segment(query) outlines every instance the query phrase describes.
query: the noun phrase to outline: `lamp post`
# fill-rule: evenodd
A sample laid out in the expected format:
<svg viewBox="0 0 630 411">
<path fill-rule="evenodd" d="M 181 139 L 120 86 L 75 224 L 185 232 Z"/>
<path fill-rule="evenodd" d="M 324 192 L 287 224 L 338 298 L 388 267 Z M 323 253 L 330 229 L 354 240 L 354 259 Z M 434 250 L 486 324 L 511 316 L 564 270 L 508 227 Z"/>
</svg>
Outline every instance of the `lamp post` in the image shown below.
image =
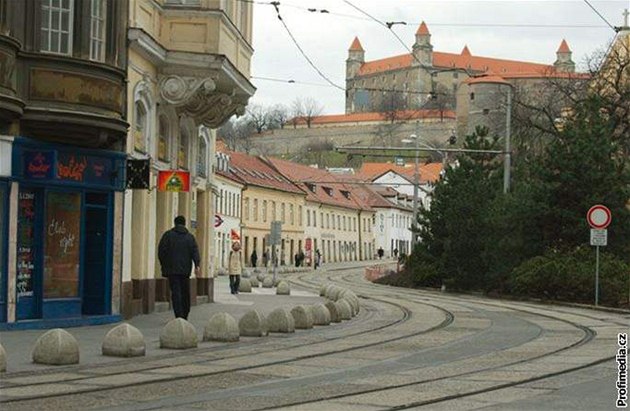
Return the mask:
<svg viewBox="0 0 630 411">
<path fill-rule="evenodd" d="M 418 215 L 418 204 L 419 182 L 419 144 L 420 140 L 418 134 L 413 134 L 409 136 L 409 139 L 403 139 L 402 142 L 405 143 L 410 143 L 415 140 L 415 159 L 414 182 L 413 211 L 412 238 L 412 251 L 417 241 L 417 233 L 414 231 L 417 225 Z M 416 123 L 416 129 L 418 132 L 418 123 Z"/>
</svg>

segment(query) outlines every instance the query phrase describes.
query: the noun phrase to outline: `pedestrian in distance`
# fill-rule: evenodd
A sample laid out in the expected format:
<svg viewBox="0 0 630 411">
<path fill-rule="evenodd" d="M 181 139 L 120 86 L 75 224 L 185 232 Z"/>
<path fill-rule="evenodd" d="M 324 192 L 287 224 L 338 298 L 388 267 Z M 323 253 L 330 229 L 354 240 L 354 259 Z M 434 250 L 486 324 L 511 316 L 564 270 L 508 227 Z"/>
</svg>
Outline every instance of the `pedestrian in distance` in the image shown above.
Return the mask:
<svg viewBox="0 0 630 411">
<path fill-rule="evenodd" d="M 377 252 L 379 260 L 380 259 L 382 259 L 384 255 L 384 251 L 382 247 L 380 247 Z"/>
<path fill-rule="evenodd" d="M 394 258 L 397 258 L 398 256 L 398 250 L 396 247 L 393 251 Z"/>
<path fill-rule="evenodd" d="M 162 276 L 168 278 L 171 295 L 171 300 L 174 312 L 176 318 L 182 318 L 187 320 L 190 310 L 190 286 L 189 279 L 194 263 L 195 269 L 195 275 L 198 277 L 200 273 L 200 258 L 198 246 L 194 236 L 187 230 L 185 217 L 181 216 L 177 216 L 174 220 L 174 227 L 163 234 L 158 246 L 158 258 L 161 266 Z"/>
<path fill-rule="evenodd" d="M 263 252 L 262 259 L 262 264 L 264 268 L 266 268 L 269 260 L 269 254 L 268 250 L 266 250 Z"/>
<path fill-rule="evenodd" d="M 228 270 L 231 294 L 238 294 L 240 283 L 240 276 L 244 267 L 244 263 L 243 254 L 240 243 L 238 241 L 234 241 L 232 245 L 232 250 L 230 251 L 228 263 Z"/>
<path fill-rule="evenodd" d="M 252 268 L 257 266 L 257 262 L 258 258 L 256 250 L 254 249 L 251 255 L 250 260 Z"/>
</svg>

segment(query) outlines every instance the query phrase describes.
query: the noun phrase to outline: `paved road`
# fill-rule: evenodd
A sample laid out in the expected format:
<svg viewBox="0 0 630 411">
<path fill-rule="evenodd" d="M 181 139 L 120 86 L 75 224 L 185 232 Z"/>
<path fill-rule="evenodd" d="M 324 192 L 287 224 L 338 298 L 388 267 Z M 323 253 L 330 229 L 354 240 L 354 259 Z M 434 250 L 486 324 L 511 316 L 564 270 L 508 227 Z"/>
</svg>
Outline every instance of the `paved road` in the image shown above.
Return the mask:
<svg viewBox="0 0 630 411">
<path fill-rule="evenodd" d="M 628 332 L 629 316 L 583 309 L 511 302 L 380 286 L 364 282 L 360 269 L 342 269 L 289 276 L 294 288 L 303 290 L 299 301 L 284 300 L 283 304 L 318 302 L 317 292 L 323 283 L 333 283 L 352 290 L 361 297 L 361 311 L 355 318 L 340 324 L 262 338 L 244 338 L 233 344 L 201 344 L 199 349 L 151 356 L 141 360 L 111 361 L 41 372 L 8 373 L 1 381 L 0 407 L 3 411 L 15 409 L 200 410 L 249 410 L 272 409 L 309 410 L 461 409 L 514 410 L 576 409 L 591 410 L 614 409 L 616 372 L 613 357 L 616 352 L 617 332 Z M 242 299 L 265 298 L 263 294 Z"/>
</svg>

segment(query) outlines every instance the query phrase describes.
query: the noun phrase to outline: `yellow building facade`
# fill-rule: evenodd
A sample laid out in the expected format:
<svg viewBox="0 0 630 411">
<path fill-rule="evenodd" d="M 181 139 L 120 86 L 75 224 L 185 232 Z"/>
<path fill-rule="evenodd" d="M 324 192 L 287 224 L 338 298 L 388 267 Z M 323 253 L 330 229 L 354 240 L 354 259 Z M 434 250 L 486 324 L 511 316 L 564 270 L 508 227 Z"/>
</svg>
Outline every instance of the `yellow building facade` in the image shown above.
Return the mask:
<svg viewBox="0 0 630 411">
<path fill-rule="evenodd" d="M 170 295 L 166 279 L 162 278 L 157 255 L 157 246 L 162 234 L 173 226 L 173 219 L 178 215 L 186 216 L 187 226 L 197 239 L 201 255 L 201 278 L 191 278 L 192 304 L 198 296 L 204 301 L 212 301 L 214 263 L 214 198 L 216 190 L 212 168 L 215 150 L 216 130 L 234 114 L 242 114 L 255 89 L 249 81 L 252 50 L 252 3 L 212 0 L 130 0 L 128 37 L 129 49 L 127 108 L 130 127 L 127 139 L 127 154 L 134 159 L 151 159 L 149 189 L 126 190 L 124 217 L 122 309 L 124 317 L 155 311 L 156 305 L 167 308 Z M 190 192 L 174 193 L 157 191 L 157 177 L 160 170 L 177 170 L 190 172 Z"/>
</svg>

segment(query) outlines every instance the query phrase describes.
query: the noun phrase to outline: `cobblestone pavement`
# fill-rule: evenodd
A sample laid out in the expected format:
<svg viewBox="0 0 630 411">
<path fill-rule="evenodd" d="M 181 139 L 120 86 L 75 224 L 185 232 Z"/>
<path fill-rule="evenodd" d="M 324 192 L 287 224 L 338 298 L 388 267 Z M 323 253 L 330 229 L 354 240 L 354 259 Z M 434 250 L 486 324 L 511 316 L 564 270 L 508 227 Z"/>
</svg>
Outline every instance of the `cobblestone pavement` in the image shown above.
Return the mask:
<svg viewBox="0 0 630 411">
<path fill-rule="evenodd" d="M 0 406 L 1 410 L 89 409 L 118 410 L 251 410 L 270 409 L 309 410 L 462 409 L 515 410 L 566 409 L 601 410 L 614 409 L 615 399 L 617 333 L 628 332 L 629 315 L 587 309 L 507 301 L 381 286 L 364 281 L 362 267 L 330 266 L 327 271 L 289 275 L 293 296 L 276 296 L 267 290 L 226 300 L 196 307 L 191 318 L 200 333 L 209 314 L 224 310 L 238 317 L 253 306 L 267 312 L 280 305 L 287 306 L 324 301 L 318 291 L 323 283 L 332 283 L 354 291 L 361 299 L 361 311 L 354 319 L 333 325 L 259 338 L 243 338 L 237 343 L 200 343 L 199 348 L 185 351 L 159 350 L 156 337 L 160 327 L 173 316 L 168 312 L 130 321 L 144 332 L 148 347 L 147 357 L 123 361 L 99 356 L 100 340 L 110 327 L 87 327 L 76 331 L 83 350 L 81 365 L 45 369 L 28 363 L 27 349 L 22 347 L 22 357 L 11 350 L 18 339 L 30 336 L 27 332 L 0 334 L 9 355 L 9 371 L 0 380 Z"/>
</svg>

